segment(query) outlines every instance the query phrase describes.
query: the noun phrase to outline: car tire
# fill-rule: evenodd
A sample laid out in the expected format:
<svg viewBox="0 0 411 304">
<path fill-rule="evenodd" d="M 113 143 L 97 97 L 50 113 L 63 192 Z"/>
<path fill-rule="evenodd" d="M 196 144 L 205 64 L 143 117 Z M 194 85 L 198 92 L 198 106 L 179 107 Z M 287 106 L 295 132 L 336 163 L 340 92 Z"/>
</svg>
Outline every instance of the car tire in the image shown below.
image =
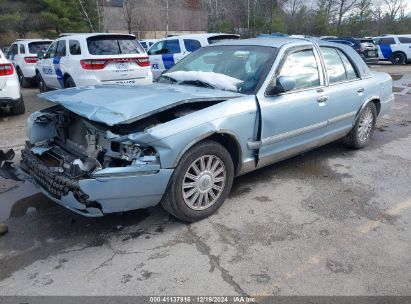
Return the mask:
<svg viewBox="0 0 411 304">
<path fill-rule="evenodd" d="M 76 86 L 76 85 L 74 81 L 71 76 L 68 76 L 64 83 L 64 87 L 67 88 L 77 87 Z"/>
<path fill-rule="evenodd" d="M 345 139 L 345 143 L 350 147 L 355 149 L 359 149 L 363 148 L 368 145 L 371 139 L 374 130 L 377 117 L 377 112 L 375 104 L 373 102 L 369 102 L 361 111 L 351 131 L 346 135 Z"/>
<path fill-rule="evenodd" d="M 392 64 L 397 65 L 401 65 L 405 63 L 407 58 L 406 57 L 403 53 L 395 53 L 391 56 L 391 60 Z"/>
<path fill-rule="evenodd" d="M 185 222 L 194 222 L 210 216 L 218 210 L 224 202 L 228 196 L 232 186 L 234 175 L 234 167 L 232 159 L 228 151 L 219 143 L 212 141 L 205 141 L 196 145 L 185 153 L 177 165 L 161 203 L 162 207 L 172 215 Z"/>
<path fill-rule="evenodd" d="M 29 88 L 31 86 L 31 82 L 28 81 L 24 76 L 20 69 L 21 68 L 17 68 L 17 73 L 20 85 L 23 88 Z"/>
<path fill-rule="evenodd" d="M 49 90 L 49 89 L 45 83 L 43 78 L 42 77 L 40 73 L 37 73 L 37 83 L 39 90 L 40 93 L 48 92 Z"/>
<path fill-rule="evenodd" d="M 24 114 L 25 112 L 25 106 L 23 98 L 21 97 L 16 104 L 11 107 L 10 110 L 11 114 L 13 115 L 17 115 Z"/>
</svg>

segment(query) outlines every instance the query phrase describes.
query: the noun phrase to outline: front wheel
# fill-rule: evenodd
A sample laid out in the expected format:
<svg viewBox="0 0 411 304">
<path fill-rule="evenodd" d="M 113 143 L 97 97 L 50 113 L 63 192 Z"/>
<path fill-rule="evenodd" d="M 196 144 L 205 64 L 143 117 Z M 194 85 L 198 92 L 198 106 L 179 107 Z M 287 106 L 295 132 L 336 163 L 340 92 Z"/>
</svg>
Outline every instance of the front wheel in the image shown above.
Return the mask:
<svg viewBox="0 0 411 304">
<path fill-rule="evenodd" d="M 375 104 L 373 102 L 369 102 L 362 110 L 359 115 L 352 130 L 350 132 L 345 138 L 345 141 L 347 145 L 355 149 L 360 149 L 366 146 L 370 142 L 374 129 L 377 117 L 377 112 Z"/>
<path fill-rule="evenodd" d="M 216 142 L 210 141 L 206 141 L 196 145 L 192 148 L 183 156 L 175 170 L 171 181 L 164 197 L 161 203 L 164 209 L 181 220 L 187 222 L 192 222 L 200 220 L 207 217 L 216 212 L 226 199 L 231 189 L 234 176 L 234 166 L 230 154 L 223 146 Z"/>
</svg>

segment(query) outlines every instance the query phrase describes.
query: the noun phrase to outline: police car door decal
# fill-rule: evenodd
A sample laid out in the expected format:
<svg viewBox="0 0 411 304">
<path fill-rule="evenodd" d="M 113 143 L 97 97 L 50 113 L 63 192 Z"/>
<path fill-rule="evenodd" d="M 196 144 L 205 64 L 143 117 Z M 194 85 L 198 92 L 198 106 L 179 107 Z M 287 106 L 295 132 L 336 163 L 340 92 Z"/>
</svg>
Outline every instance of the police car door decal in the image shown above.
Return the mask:
<svg viewBox="0 0 411 304">
<path fill-rule="evenodd" d="M 164 68 L 167 70 L 174 66 L 175 63 L 174 56 L 173 54 L 164 54 L 162 55 L 162 59 L 164 66 Z"/>
<path fill-rule="evenodd" d="M 64 84 L 63 75 L 60 64 L 61 58 L 62 57 L 58 56 L 53 59 L 53 63 L 57 80 L 61 87 L 62 88 L 64 88 Z"/>
</svg>

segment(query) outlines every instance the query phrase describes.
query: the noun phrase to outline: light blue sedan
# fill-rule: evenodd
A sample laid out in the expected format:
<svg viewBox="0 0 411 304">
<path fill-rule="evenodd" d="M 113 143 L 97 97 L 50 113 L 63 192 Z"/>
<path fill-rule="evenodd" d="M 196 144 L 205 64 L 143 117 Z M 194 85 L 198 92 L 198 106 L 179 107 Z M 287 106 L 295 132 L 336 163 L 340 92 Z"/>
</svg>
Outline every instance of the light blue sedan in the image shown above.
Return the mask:
<svg viewBox="0 0 411 304">
<path fill-rule="evenodd" d="M 29 141 L 23 153 L 20 167 L 9 165 L 14 152 L 0 153 L 3 177 L 29 179 L 46 195 L 63 206 L 87 216 L 99 216 L 110 213 L 150 207 L 160 203 L 169 212 L 183 221 L 192 222 L 213 214 L 226 200 L 235 177 L 341 138 L 350 146 L 357 149 L 365 146 L 370 142 L 377 118 L 383 115 L 393 103 L 392 80 L 388 74 L 372 72 L 352 47 L 308 39 L 276 38 L 229 41 L 199 49 L 184 59 L 162 75 L 158 83 L 141 87 L 107 86 L 75 88 L 45 93 L 39 96 L 54 103 L 53 107 L 32 114 L 28 120 Z"/>
</svg>

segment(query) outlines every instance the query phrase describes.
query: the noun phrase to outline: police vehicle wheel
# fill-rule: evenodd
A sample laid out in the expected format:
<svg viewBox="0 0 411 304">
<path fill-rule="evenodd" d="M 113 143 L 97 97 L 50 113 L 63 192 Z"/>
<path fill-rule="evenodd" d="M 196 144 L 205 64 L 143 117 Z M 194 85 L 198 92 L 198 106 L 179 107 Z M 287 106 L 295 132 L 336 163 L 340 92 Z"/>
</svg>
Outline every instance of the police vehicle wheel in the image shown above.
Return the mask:
<svg viewBox="0 0 411 304">
<path fill-rule="evenodd" d="M 24 76 L 20 69 L 21 68 L 17 68 L 17 72 L 20 85 L 22 88 L 26 88 L 30 87 L 30 82 L 28 81 L 27 80 Z"/>
<path fill-rule="evenodd" d="M 65 88 L 77 87 L 76 86 L 74 80 L 69 76 L 66 80 L 64 84 L 65 84 Z"/>
<path fill-rule="evenodd" d="M 402 53 L 395 53 L 391 56 L 391 60 L 392 64 L 397 65 L 401 65 L 405 63 L 406 59 L 405 55 Z"/>
<path fill-rule="evenodd" d="M 360 149 L 365 147 L 370 142 L 374 129 L 376 123 L 377 115 L 377 110 L 375 105 L 373 102 L 369 102 L 360 113 L 357 119 L 353 128 L 350 132 L 345 138 L 345 143 L 350 147 L 354 149 Z"/>
<path fill-rule="evenodd" d="M 41 93 L 49 91 L 48 90 L 48 88 L 45 83 L 40 73 L 37 73 L 37 82 L 39 90 Z"/>
<path fill-rule="evenodd" d="M 179 219 L 185 222 L 192 222 L 200 220 L 209 216 L 217 211 L 227 198 L 232 186 L 234 175 L 234 167 L 233 162 L 229 153 L 221 144 L 213 141 L 205 141 L 196 145 L 186 152 L 181 159 L 174 172 L 165 195 L 161 203 L 164 209 Z"/>
<path fill-rule="evenodd" d="M 25 106 L 23 98 L 21 97 L 19 101 L 12 107 L 11 107 L 10 111 L 12 115 L 17 115 L 26 113 L 25 112 Z"/>
</svg>

